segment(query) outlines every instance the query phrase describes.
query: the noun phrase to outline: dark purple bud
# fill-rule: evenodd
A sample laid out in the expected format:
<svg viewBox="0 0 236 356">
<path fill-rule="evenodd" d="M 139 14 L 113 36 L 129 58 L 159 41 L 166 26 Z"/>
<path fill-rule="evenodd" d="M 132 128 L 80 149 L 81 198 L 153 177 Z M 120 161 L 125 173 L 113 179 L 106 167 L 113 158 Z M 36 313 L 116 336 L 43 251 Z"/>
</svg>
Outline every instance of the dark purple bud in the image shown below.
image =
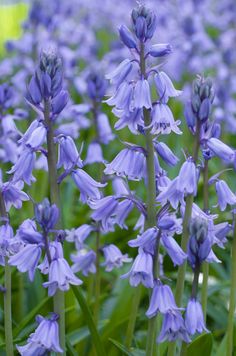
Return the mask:
<svg viewBox="0 0 236 356">
<path fill-rule="evenodd" d="M 192 133 L 194 130 L 194 128 L 196 124 L 196 118 L 193 112 L 191 103 L 189 102 L 188 102 L 185 107 L 184 112 L 184 113 L 188 127 Z"/>
<path fill-rule="evenodd" d="M 193 95 L 191 101 L 192 105 L 192 109 L 195 114 L 197 114 L 199 110 L 201 105 L 201 101 L 198 95 Z"/>
<path fill-rule="evenodd" d="M 53 228 L 56 224 L 59 218 L 59 210 L 55 204 L 51 205 L 49 201 L 46 197 L 42 202 L 42 203 L 36 205 L 35 210 L 35 216 L 36 220 L 41 227 L 45 230 L 47 231 Z"/>
<path fill-rule="evenodd" d="M 67 91 L 62 90 L 59 94 L 52 99 L 52 104 L 51 102 L 52 107 L 52 111 L 54 115 L 58 115 L 65 107 L 68 101 L 69 97 L 69 95 Z"/>
<path fill-rule="evenodd" d="M 30 82 L 28 86 L 28 96 L 30 100 L 32 103 L 37 105 L 38 104 L 42 101 L 42 97 L 38 81 L 35 76 L 33 76 L 30 81 Z"/>
<path fill-rule="evenodd" d="M 93 100 L 95 100 L 99 101 L 104 97 L 106 90 L 107 86 L 107 82 L 102 75 L 101 75 L 97 73 L 90 73 L 87 79 L 87 88 L 89 97 Z"/>
<path fill-rule="evenodd" d="M 13 97 L 13 93 L 12 88 L 6 83 L 4 83 L 0 85 L 0 108 L 3 110 L 8 109 L 11 105 Z"/>
<path fill-rule="evenodd" d="M 145 18 L 141 16 L 138 16 L 135 23 L 135 33 L 137 37 L 140 41 L 144 41 L 146 36 L 147 28 L 147 26 Z"/>
<path fill-rule="evenodd" d="M 219 138 L 221 134 L 221 127 L 219 123 L 214 123 L 211 130 L 211 136 L 215 138 Z"/>
<path fill-rule="evenodd" d="M 175 222 L 172 218 L 168 217 L 165 217 L 161 218 L 158 222 L 158 227 L 162 230 L 168 230 L 172 228 L 175 224 Z"/>
<path fill-rule="evenodd" d="M 212 241 L 209 236 L 208 233 L 208 222 L 207 220 L 200 217 L 195 217 L 190 223 L 190 228 L 189 226 L 190 233 L 190 237 L 188 245 L 188 260 L 192 268 L 194 269 L 202 263 L 208 256 L 211 250 L 212 245 Z"/>
<path fill-rule="evenodd" d="M 210 112 L 211 108 L 211 104 L 209 99 L 207 98 L 203 100 L 200 107 L 199 114 L 198 113 L 199 119 L 203 122 L 204 122 L 208 119 Z"/>
<path fill-rule="evenodd" d="M 41 86 L 42 93 L 44 98 L 49 98 L 51 94 L 51 85 L 52 85 L 50 76 L 46 73 L 42 73 L 41 76 L 41 82 L 42 88 Z"/>
<path fill-rule="evenodd" d="M 131 15 L 134 29 L 135 33 L 137 37 L 140 41 L 145 41 L 153 37 L 154 32 L 156 28 L 156 17 L 154 13 L 150 10 L 144 6 L 139 6 L 138 8 L 133 10 Z"/>
<path fill-rule="evenodd" d="M 137 46 L 136 42 L 128 28 L 126 26 L 122 25 L 119 30 L 120 37 L 122 41 L 127 47 L 131 49 L 135 48 L 136 50 Z"/>
<path fill-rule="evenodd" d="M 174 154 L 171 150 L 165 143 L 161 142 L 155 142 L 154 145 L 156 151 L 159 155 L 167 164 L 171 166 L 175 166 L 179 160 Z"/>
</svg>

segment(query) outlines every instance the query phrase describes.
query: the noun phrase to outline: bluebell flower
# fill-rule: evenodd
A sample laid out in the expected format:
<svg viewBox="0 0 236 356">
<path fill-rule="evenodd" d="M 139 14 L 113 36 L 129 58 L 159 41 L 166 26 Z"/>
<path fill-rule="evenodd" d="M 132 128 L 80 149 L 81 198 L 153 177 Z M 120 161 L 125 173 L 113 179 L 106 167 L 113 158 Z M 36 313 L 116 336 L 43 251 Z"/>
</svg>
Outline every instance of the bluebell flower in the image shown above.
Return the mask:
<svg viewBox="0 0 236 356">
<path fill-rule="evenodd" d="M 213 137 L 208 140 L 207 141 L 206 143 L 209 149 L 217 156 L 228 163 L 234 163 L 235 157 L 235 151 L 230 147 L 218 139 L 218 138 Z"/>
<path fill-rule="evenodd" d="M 96 254 L 93 250 L 89 250 L 89 251 L 85 248 L 80 248 L 82 249 L 78 250 L 76 254 L 71 254 L 71 259 L 73 263 L 71 267 L 72 271 L 76 273 L 81 271 L 84 276 L 88 276 L 89 273 L 93 273 L 92 274 L 96 273 L 96 268 L 95 264 L 96 260 Z"/>
<path fill-rule="evenodd" d="M 11 241 L 14 240 L 13 237 L 13 230 L 9 223 L 7 223 L 0 226 L 0 264 L 1 266 L 5 266 L 5 263 L 6 257 L 9 257 L 11 250 Z"/>
<path fill-rule="evenodd" d="M 113 270 L 115 268 L 119 268 L 123 266 L 123 263 L 129 262 L 133 260 L 127 256 L 129 255 L 125 254 L 122 254 L 118 247 L 113 244 L 109 244 L 111 245 L 106 245 L 102 250 L 104 255 L 105 261 L 102 265 L 106 267 L 105 270 L 109 272 Z"/>
<path fill-rule="evenodd" d="M 18 180 L 23 180 L 26 184 L 31 185 L 31 181 L 32 182 L 36 181 L 32 174 L 33 168 L 34 168 L 35 160 L 36 157 L 35 152 L 30 149 L 24 149 L 20 156 L 18 160 L 8 173 L 10 174 L 14 173 L 13 180 L 15 182 L 20 181 Z"/>
<path fill-rule="evenodd" d="M 104 184 L 97 182 L 84 171 L 83 170 L 78 168 L 78 169 L 72 171 L 71 175 L 76 185 L 80 191 L 80 200 L 84 203 L 85 203 L 90 199 L 100 199 L 101 197 L 101 193 L 98 189 L 106 186 L 106 183 Z"/>
<path fill-rule="evenodd" d="M 109 122 L 109 120 L 106 114 L 102 113 L 99 113 L 97 116 L 96 121 L 97 119 L 97 126 L 99 142 L 105 144 L 107 144 L 115 138 L 115 136 L 112 131 Z"/>
<path fill-rule="evenodd" d="M 179 177 L 176 177 L 176 178 L 169 182 L 169 184 L 165 187 L 158 186 L 159 190 L 161 190 L 157 197 L 157 201 L 163 205 L 168 201 L 170 202 L 171 206 L 175 209 L 177 209 L 179 203 L 181 203 L 182 204 L 184 200 L 184 193 L 181 188 L 181 190 L 177 189 L 178 188 L 180 184 L 178 182 Z"/>
<path fill-rule="evenodd" d="M 82 168 L 83 164 L 81 159 L 80 158 L 75 144 L 72 138 L 69 136 L 60 135 L 57 139 L 58 145 L 58 157 L 57 168 L 61 168 L 63 166 L 65 170 L 69 170 L 76 165 L 80 168 Z"/>
<path fill-rule="evenodd" d="M 177 186 L 177 190 L 188 195 L 189 194 L 191 194 L 196 195 L 197 191 L 197 171 L 196 166 L 191 157 L 189 157 L 183 164 L 180 170 L 178 177 Z"/>
<path fill-rule="evenodd" d="M 130 195 L 130 191 L 127 182 L 123 179 L 119 177 L 114 177 L 114 179 L 112 181 L 112 185 L 114 193 L 117 196 L 126 195 Z"/>
<path fill-rule="evenodd" d="M 34 132 L 37 128 L 42 126 L 42 124 L 39 120 L 35 120 L 31 122 L 31 123 L 25 132 L 22 136 L 18 141 L 18 142 L 23 144 L 26 145 L 26 142 L 29 141 Z"/>
<path fill-rule="evenodd" d="M 51 107 L 52 113 L 53 115 L 57 115 L 61 113 L 66 106 L 69 100 L 69 95 L 67 91 L 63 90 L 62 90 L 52 99 L 51 103 Z"/>
<path fill-rule="evenodd" d="M 28 274 L 30 281 L 33 281 L 35 272 L 36 269 L 41 256 L 42 250 L 41 246 L 37 244 L 28 244 L 21 248 L 19 252 L 9 258 L 9 262 L 8 260 L 9 265 L 16 266 L 19 271 L 22 272 L 28 272 Z"/>
<path fill-rule="evenodd" d="M 50 318 L 45 318 L 39 315 L 36 318 L 37 323 L 39 324 L 35 331 L 29 337 L 25 346 L 21 346 L 17 345 L 17 349 L 21 356 L 26 356 L 35 355 L 39 356 L 43 356 L 49 352 L 53 352 L 62 353 L 63 351 L 60 346 L 59 339 L 59 327 L 57 322 L 58 318 L 57 314 L 51 312 Z"/>
<path fill-rule="evenodd" d="M 59 289 L 63 291 L 65 291 L 69 290 L 69 286 L 70 284 L 74 285 L 78 285 L 83 284 L 81 280 L 75 276 L 71 268 L 66 260 L 65 259 L 64 260 L 62 247 L 60 243 L 57 243 L 56 251 L 55 254 L 54 259 L 52 256 L 52 260 L 49 266 L 48 275 L 49 281 L 44 283 L 43 282 L 43 287 L 48 288 L 48 296 L 52 296 L 56 293 L 57 289 Z"/>
<path fill-rule="evenodd" d="M 174 264 L 175 265 L 180 265 L 184 263 L 187 258 L 187 256 L 175 240 L 172 236 L 166 234 L 162 234 L 161 238 L 161 242 Z"/>
<path fill-rule="evenodd" d="M 120 87 L 119 86 L 127 77 L 130 73 L 133 67 L 133 66 L 132 62 L 128 59 L 124 59 L 115 70 L 110 73 L 106 75 L 106 78 L 110 80 L 112 84 L 116 85 L 116 87 Z"/>
<path fill-rule="evenodd" d="M 138 235 L 136 239 L 128 241 L 128 245 L 131 247 L 141 247 L 143 250 L 153 254 L 154 251 L 153 250 L 158 233 L 158 229 L 156 227 L 152 227 L 147 229 L 140 235 Z"/>
<path fill-rule="evenodd" d="M 166 163 L 171 166 L 175 166 L 178 162 L 179 160 L 174 154 L 171 150 L 165 143 L 156 141 L 155 140 L 154 145 L 156 151 L 159 155 L 164 161 Z"/>
<path fill-rule="evenodd" d="M 170 287 L 167 285 L 162 284 L 160 280 L 154 281 L 154 285 L 150 301 L 149 307 L 146 313 L 147 318 L 152 318 L 158 314 L 160 312 L 161 314 L 165 314 L 172 310 L 181 310 L 177 306 L 172 292 Z"/>
<path fill-rule="evenodd" d="M 163 103 L 167 103 L 170 96 L 171 97 L 175 97 L 179 96 L 182 92 L 181 90 L 176 90 L 171 80 L 165 72 L 161 71 L 162 72 L 158 72 L 154 77 L 154 79 L 157 91 L 159 95 L 160 99 Z"/>
<path fill-rule="evenodd" d="M 182 134 L 181 130 L 179 128 L 180 121 L 174 121 L 174 118 L 172 113 L 170 109 L 166 104 L 159 102 L 157 102 L 153 107 L 152 114 L 151 112 L 152 126 L 151 133 L 154 134 L 170 134 L 172 131 L 177 134 Z"/>
<path fill-rule="evenodd" d="M 148 109 L 150 109 L 152 106 L 150 89 L 148 81 L 145 79 L 139 79 L 135 85 L 134 92 L 134 107 L 138 109 L 140 109 L 144 107 Z"/>
<path fill-rule="evenodd" d="M 108 196 L 99 200 L 91 201 L 89 202 L 89 206 L 95 211 L 91 214 L 91 218 L 96 221 L 101 223 L 101 225 L 104 231 L 113 231 L 114 229 L 114 222 L 112 221 L 112 217 L 114 217 L 117 208 L 119 203 L 117 199 L 113 196 Z"/>
<path fill-rule="evenodd" d="M 115 174 L 122 177 L 126 177 L 131 180 L 140 180 L 145 177 L 146 173 L 146 158 L 142 148 L 137 146 L 138 147 L 126 148 L 119 152 L 117 156 L 113 160 L 112 162 L 106 165 L 104 172 L 106 174 Z"/>
<path fill-rule="evenodd" d="M 122 279 L 127 278 L 129 278 L 130 284 L 131 286 L 136 287 L 141 283 L 147 288 L 153 288 L 154 284 L 153 275 L 153 259 L 152 255 L 143 251 L 143 249 L 139 249 L 139 253 L 135 259 L 133 264 L 129 272 L 121 276 Z"/>
<path fill-rule="evenodd" d="M 127 229 L 127 227 L 125 224 L 125 220 L 129 214 L 133 209 L 134 207 L 134 203 L 130 200 L 126 199 L 120 202 L 119 203 L 117 207 L 116 212 L 115 220 L 118 225 L 123 229 Z"/>
<path fill-rule="evenodd" d="M 125 110 L 126 111 L 130 111 L 131 109 L 131 103 L 133 99 L 133 95 L 134 89 L 133 84 L 132 84 L 125 81 L 121 83 L 114 95 L 105 101 L 108 105 L 113 106 L 113 105 L 117 107 L 116 108 Z"/>
<path fill-rule="evenodd" d="M 42 244 L 44 240 L 43 241 L 43 237 L 41 233 L 37 231 L 36 223 L 35 221 L 30 219 L 26 219 L 19 227 L 16 233 L 16 239 L 22 240 L 21 241 L 25 244 Z"/>
<path fill-rule="evenodd" d="M 90 143 L 90 144 L 88 147 L 87 154 L 86 158 L 83 163 L 85 164 L 83 165 L 89 165 L 95 163 L 104 163 L 104 161 L 105 161 L 103 156 L 102 149 L 101 145 L 97 142 L 93 141 L 95 142 Z"/>
<path fill-rule="evenodd" d="M 148 53 L 153 57 L 163 57 L 167 55 L 171 54 L 172 50 L 171 45 L 167 43 L 165 44 L 157 44 L 150 46 Z"/>
<path fill-rule="evenodd" d="M 66 240 L 70 242 L 74 242 L 76 246 L 77 249 L 81 249 L 85 241 L 91 233 L 91 232 L 95 230 L 95 227 L 91 225 L 85 224 L 84 224 L 77 228 L 78 229 L 65 230 L 67 235 Z"/>
<path fill-rule="evenodd" d="M 236 195 L 231 191 L 226 182 L 222 180 L 218 180 L 215 184 L 215 187 L 218 199 L 218 204 L 220 208 L 221 211 L 224 211 L 229 203 L 230 206 L 236 204 Z"/>
<path fill-rule="evenodd" d="M 119 119 L 114 126 L 116 130 L 120 130 L 127 126 L 132 133 L 137 134 L 138 134 L 139 130 L 139 126 L 140 127 L 144 126 L 143 115 L 143 110 L 141 109 L 134 109 L 134 110 L 130 112 L 125 110 L 113 109 L 113 112 Z"/>
<path fill-rule="evenodd" d="M 191 341 L 189 337 L 188 333 L 184 324 L 184 321 L 180 312 L 176 310 L 171 310 L 165 314 L 164 313 L 164 317 L 161 331 L 157 339 L 157 342 L 160 343 L 165 341 L 169 341 L 171 342 L 180 339 L 187 343 Z"/>
<path fill-rule="evenodd" d="M 22 202 L 24 201 L 28 201 L 29 197 L 26 193 L 22 191 L 23 186 L 23 182 L 16 182 L 11 181 L 1 184 L 0 190 L 1 189 L 6 208 L 7 211 L 9 211 L 12 205 L 17 209 L 20 209 L 22 206 Z"/>
<path fill-rule="evenodd" d="M 195 298 L 191 298 L 188 302 L 185 315 L 185 326 L 187 330 L 190 335 L 194 335 L 196 333 L 209 332 L 206 327 L 205 325 L 204 318 L 201 305 Z"/>
<path fill-rule="evenodd" d="M 47 132 L 45 126 L 41 124 L 38 124 L 38 125 L 34 130 L 33 129 L 29 135 L 29 131 L 28 130 L 27 140 L 25 140 L 24 144 L 28 147 L 34 149 L 36 149 L 43 145 L 46 139 L 46 134 Z M 26 138 L 26 136 L 23 137 Z"/>
</svg>

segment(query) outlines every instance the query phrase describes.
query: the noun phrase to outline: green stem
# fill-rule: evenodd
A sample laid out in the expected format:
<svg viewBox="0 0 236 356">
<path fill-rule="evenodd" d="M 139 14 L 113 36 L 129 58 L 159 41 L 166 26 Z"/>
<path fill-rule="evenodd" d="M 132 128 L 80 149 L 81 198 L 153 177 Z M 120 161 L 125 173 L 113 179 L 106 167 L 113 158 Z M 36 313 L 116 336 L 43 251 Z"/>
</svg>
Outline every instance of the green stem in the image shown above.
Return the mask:
<svg viewBox="0 0 236 356">
<path fill-rule="evenodd" d="M 194 198 L 193 194 L 191 194 L 186 197 L 186 203 L 184 215 L 183 220 L 183 229 L 181 241 L 181 247 L 186 253 L 189 236 L 189 224 L 191 217 L 192 213 L 192 209 Z M 178 269 L 176 288 L 175 297 L 177 305 L 180 307 L 182 303 L 182 298 L 184 289 L 186 269 L 187 264 L 185 261 Z M 199 149 L 200 145 L 200 135 L 201 125 L 199 121 L 197 121 L 195 137 L 194 141 L 193 154 L 193 159 L 195 163 L 197 162 Z M 176 342 L 172 342 L 174 343 L 170 343 L 168 350 L 168 356 L 175 356 Z"/>
<path fill-rule="evenodd" d="M 209 265 L 206 261 L 203 264 L 203 274 L 202 291 L 201 302 L 203 311 L 204 319 L 206 322 L 207 304 L 208 282 L 209 270 Z M 204 164 L 203 177 L 203 187 L 204 207 L 204 211 L 207 212 L 209 208 L 209 198 L 208 179 L 209 172 L 208 167 L 208 160 L 205 160 Z"/>
<path fill-rule="evenodd" d="M 97 224 L 96 239 L 96 264 L 95 285 L 95 294 L 94 315 L 94 320 L 97 325 L 99 319 L 100 299 L 101 280 L 100 271 L 100 240 L 101 238 L 100 233 L 100 229 L 99 224 Z M 99 102 L 95 99 L 93 100 L 92 101 L 92 111 L 93 121 L 95 129 L 95 137 L 98 143 L 99 142 L 100 142 L 99 130 L 98 125 L 98 114 L 99 106 L 100 106 Z M 99 182 L 102 178 L 103 168 L 101 163 L 100 165 L 99 163 L 98 173 L 97 177 Z"/>
<path fill-rule="evenodd" d="M 99 226 L 97 226 L 96 239 L 96 270 L 95 289 L 95 297 L 94 316 L 94 320 L 97 325 L 99 318 L 100 299 L 100 258 L 100 233 Z"/>
<path fill-rule="evenodd" d="M 146 130 L 145 135 L 146 152 L 147 168 L 147 203 L 146 201 L 147 209 L 147 216 L 145 224 L 145 228 L 156 226 L 156 212 L 155 208 L 156 204 L 156 190 L 155 169 L 154 152 L 153 137 L 150 130 Z M 138 294 L 136 291 L 135 305 L 133 305 L 133 314 L 132 314 L 128 324 L 127 334 L 129 335 L 128 342 L 130 345 L 133 335 L 135 326 L 135 322 L 137 317 L 138 308 L 140 301 L 140 291 Z M 150 318 L 149 323 L 147 339 L 147 346 L 146 353 L 148 356 L 152 356 L 154 347 L 155 336 L 155 332 L 152 331 L 155 329 L 155 322 Z M 145 49 L 143 43 L 140 43 L 140 71 L 143 78 L 146 78 Z M 145 125 L 147 127 L 150 123 L 150 111 L 143 107 L 143 113 Z M 158 253 L 157 251 L 156 256 L 158 262 Z M 154 260 L 154 265 L 156 263 Z"/>
<path fill-rule="evenodd" d="M 155 161 L 154 152 L 153 137 L 149 128 L 145 133 L 146 140 L 147 162 L 147 212 L 146 227 L 148 228 L 156 226 L 156 208 L 155 210 L 156 202 L 156 190 L 155 167 Z M 152 356 L 155 351 L 155 341 L 157 329 L 157 324 L 156 317 L 149 319 L 148 326 L 148 330 L 146 348 L 146 355 Z M 141 74 L 145 79 L 146 77 L 145 48 L 143 43 L 140 43 L 140 68 Z M 156 267 L 158 264 L 159 246 L 159 242 L 160 236 L 158 236 L 157 241 L 154 258 L 154 278 L 158 278 L 158 271 Z M 145 107 L 143 110 L 144 120 L 145 126 L 150 125 L 150 113 Z"/>
<path fill-rule="evenodd" d="M 56 153 L 54 139 L 53 121 L 50 118 L 51 105 L 48 99 L 44 104 L 44 116 L 45 122 L 47 129 L 47 147 L 48 155 L 47 153 L 48 169 L 48 174 L 50 194 L 51 203 L 55 203 L 59 209 L 60 205 L 59 187 L 57 182 Z M 59 315 L 59 331 L 60 343 L 63 350 L 64 350 L 63 355 L 66 355 L 65 349 L 66 345 L 65 340 L 65 307 L 64 294 L 62 291 L 58 290 L 53 297 L 54 311 L 56 313 Z M 60 221 L 58 224 L 58 228 L 60 228 Z"/>
<path fill-rule="evenodd" d="M 135 287 L 135 293 L 133 298 L 132 301 L 131 311 L 127 329 L 126 333 L 125 346 L 128 348 L 126 349 L 130 349 L 132 342 L 135 326 L 139 306 L 141 297 L 141 288 L 143 288 L 139 285 L 136 289 Z"/>
<path fill-rule="evenodd" d="M 198 290 L 199 279 L 200 269 L 200 265 L 196 266 L 196 267 L 194 271 L 194 276 L 192 286 L 191 299 L 196 299 Z M 187 352 L 187 343 L 183 342 L 182 345 L 180 355 L 182 356 L 186 356 Z"/>
<path fill-rule="evenodd" d="M 236 301 L 236 227 L 235 216 L 234 218 L 234 225 L 233 240 L 232 245 L 231 262 L 232 266 L 231 275 L 231 283 L 229 309 L 228 321 L 227 338 L 227 356 L 232 356 L 233 354 L 233 345 L 234 325 L 234 317 Z"/>
<path fill-rule="evenodd" d="M 4 302 L 4 327 L 5 333 L 6 355 L 8 356 L 12 356 L 14 355 L 13 346 L 12 325 L 12 319 L 11 298 L 11 267 L 8 265 L 8 261 L 6 257 L 5 260 L 5 281 Z M 8 218 L 2 193 L 0 193 L 0 214 L 2 219 L 6 219 Z"/>
<path fill-rule="evenodd" d="M 147 339 L 146 350 L 146 354 L 147 356 L 157 354 L 158 352 L 158 346 L 157 344 L 155 348 L 155 343 L 156 335 L 158 330 L 157 329 L 157 317 L 159 320 L 160 316 L 156 316 L 150 319 L 149 318 L 148 329 Z M 154 269 L 154 278 L 157 279 L 159 275 L 159 262 L 158 258 L 159 252 L 159 247 L 161 234 L 161 230 L 159 230 L 158 235 L 156 239 L 155 253 L 153 258 L 154 262 L 153 271 Z"/>
</svg>

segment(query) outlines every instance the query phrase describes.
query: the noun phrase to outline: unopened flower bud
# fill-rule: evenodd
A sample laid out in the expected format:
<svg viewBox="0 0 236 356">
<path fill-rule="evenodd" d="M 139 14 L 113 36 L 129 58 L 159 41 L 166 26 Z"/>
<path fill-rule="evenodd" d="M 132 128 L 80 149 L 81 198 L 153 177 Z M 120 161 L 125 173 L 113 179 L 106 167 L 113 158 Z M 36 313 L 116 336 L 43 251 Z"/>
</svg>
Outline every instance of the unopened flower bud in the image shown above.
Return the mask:
<svg viewBox="0 0 236 356">
<path fill-rule="evenodd" d="M 212 242 L 208 235 L 208 224 L 207 220 L 199 217 L 198 217 L 196 218 L 195 218 L 191 221 L 189 229 L 190 233 L 190 237 L 188 245 L 188 260 L 193 269 L 197 266 L 199 266 L 208 256 L 210 252 L 212 244 Z"/>
<path fill-rule="evenodd" d="M 42 203 L 36 205 L 35 210 L 35 216 L 36 220 L 41 227 L 45 230 L 49 230 L 53 228 L 57 222 L 59 217 L 59 210 L 55 204 L 50 205 L 49 199 L 45 198 Z"/>
</svg>

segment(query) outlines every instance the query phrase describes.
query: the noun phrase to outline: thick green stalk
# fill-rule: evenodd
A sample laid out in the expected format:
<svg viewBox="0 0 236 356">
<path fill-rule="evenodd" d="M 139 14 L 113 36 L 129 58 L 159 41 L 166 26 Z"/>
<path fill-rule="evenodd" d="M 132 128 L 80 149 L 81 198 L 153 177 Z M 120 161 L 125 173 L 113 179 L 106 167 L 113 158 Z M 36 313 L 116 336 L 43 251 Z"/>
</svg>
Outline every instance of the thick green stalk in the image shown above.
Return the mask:
<svg viewBox="0 0 236 356">
<path fill-rule="evenodd" d="M 97 325 L 99 318 L 100 299 L 100 258 L 100 235 L 99 226 L 97 226 L 96 239 L 96 268 L 95 291 L 95 296 L 94 315 L 94 320 Z"/>
<path fill-rule="evenodd" d="M 200 271 L 200 267 L 199 265 L 195 268 L 194 272 L 194 276 L 192 286 L 191 298 L 194 299 L 196 299 L 198 290 L 199 278 Z M 183 342 L 182 345 L 181 349 L 180 356 L 186 356 L 187 352 L 187 343 Z"/>
<path fill-rule="evenodd" d="M 145 227 L 146 228 L 152 227 L 156 225 L 156 212 L 155 208 L 156 204 L 156 188 L 155 175 L 154 152 L 153 139 L 152 135 L 148 129 L 145 134 L 146 148 L 147 155 L 146 159 L 147 161 L 147 199 L 146 203 L 147 207 L 147 216 L 146 220 Z M 136 291 L 135 298 L 133 304 L 132 310 L 133 312 L 130 317 L 127 330 L 126 345 L 129 349 L 130 348 L 134 331 L 136 318 L 137 318 L 138 307 L 140 303 L 140 299 L 141 293 Z M 152 331 L 157 328 L 155 328 L 155 318 L 149 320 L 148 334 L 147 339 L 147 346 L 146 353 L 148 356 L 152 356 L 154 347 L 155 336 L 155 332 Z M 144 48 L 144 44 L 140 42 L 140 70 L 141 74 L 145 79 L 146 75 L 145 58 Z M 144 107 L 143 112 L 145 125 L 148 126 L 150 123 L 150 114 L 148 110 Z M 158 261 L 158 252 L 156 258 Z"/>
<path fill-rule="evenodd" d="M 203 274 L 202 293 L 201 300 L 204 318 L 205 322 L 206 321 L 207 303 L 208 283 L 209 268 L 209 264 L 207 262 L 203 262 Z M 204 211 L 207 212 L 209 208 L 209 199 L 208 180 L 208 160 L 205 160 L 204 164 L 203 177 L 203 187 L 204 207 Z"/>
<path fill-rule="evenodd" d="M 147 228 L 151 227 L 156 226 L 156 208 L 155 210 L 156 202 L 156 189 L 154 152 L 153 137 L 149 128 L 145 135 L 146 140 L 147 162 L 147 213 L 146 226 Z M 153 355 L 156 335 L 157 329 L 157 324 L 156 317 L 149 319 L 148 330 L 146 348 L 146 355 L 151 356 Z M 146 79 L 145 53 L 144 43 L 141 43 L 140 48 L 140 67 L 141 75 Z M 154 257 L 154 278 L 158 278 L 158 272 L 156 266 L 158 265 L 159 245 L 159 235 L 157 239 L 157 244 Z M 145 107 L 143 110 L 144 122 L 146 126 L 150 125 L 150 113 Z"/>
<path fill-rule="evenodd" d="M 60 207 L 60 203 L 59 188 L 57 181 L 56 154 L 54 139 L 53 123 L 50 119 L 50 102 L 48 99 L 44 104 L 44 116 L 45 122 L 47 129 L 47 147 L 48 155 L 47 153 L 48 169 L 48 177 L 49 181 L 50 197 L 51 203 L 53 203 Z M 66 355 L 65 346 L 66 348 L 65 337 L 65 307 L 64 294 L 62 291 L 58 290 L 53 297 L 54 311 L 56 313 L 59 315 L 59 331 L 60 343 L 63 350 L 64 350 L 63 355 Z M 60 228 L 60 221 L 58 224 L 58 228 Z"/>
<path fill-rule="evenodd" d="M 157 317 L 159 320 L 160 316 L 156 316 L 150 319 L 149 318 L 148 329 L 147 339 L 146 350 L 146 354 L 147 356 L 152 355 L 156 355 L 158 352 L 158 345 L 155 344 L 156 337 L 158 326 L 158 322 Z M 156 241 L 155 253 L 154 258 L 154 264 L 153 268 L 154 272 L 154 279 L 158 278 L 159 274 L 159 262 L 158 258 L 159 252 L 159 246 L 161 234 L 161 230 L 159 230 L 158 235 Z"/>
<path fill-rule="evenodd" d="M 4 327 L 5 333 L 6 355 L 8 356 L 12 356 L 14 355 L 13 346 L 12 325 L 12 320 L 11 299 L 11 267 L 8 265 L 8 261 L 6 257 L 5 260 L 5 274 L 4 278 L 5 282 L 4 301 Z M 0 194 L 0 214 L 2 219 L 7 219 L 7 214 L 4 201 L 2 194 L 1 192 Z"/>
<path fill-rule="evenodd" d="M 129 350 L 132 344 L 132 343 L 136 320 L 141 297 L 141 285 L 140 285 L 136 288 L 135 289 L 135 293 L 133 298 L 132 301 L 130 316 L 126 333 L 125 344 L 125 345 Z"/>
<path fill-rule="evenodd" d="M 193 194 L 186 196 L 186 202 L 185 211 L 183 219 L 183 229 L 181 241 L 181 247 L 186 253 L 189 236 L 189 223 L 191 218 L 193 202 L 194 198 Z M 181 306 L 185 280 L 186 268 L 187 264 L 185 261 L 178 269 L 177 282 L 176 286 L 175 297 L 177 306 Z M 195 163 L 197 162 L 199 149 L 200 145 L 200 136 L 201 124 L 197 121 L 196 130 L 193 152 L 193 159 Z M 169 346 L 168 351 L 168 356 L 175 356 L 176 342 L 172 342 Z"/>
<path fill-rule="evenodd" d="M 94 320 L 96 324 L 97 324 L 99 320 L 100 298 L 101 283 L 100 268 L 100 239 L 101 237 L 99 224 L 97 224 L 96 239 L 96 272 L 94 278 L 95 276 L 95 294 L 94 315 Z M 95 136 L 97 141 L 99 142 L 100 140 L 99 136 L 98 119 L 99 102 L 93 99 L 92 104 L 92 111 L 93 119 L 95 130 Z M 99 182 L 102 178 L 102 174 L 103 170 L 101 164 L 99 164 L 98 173 L 97 177 Z"/>
<path fill-rule="evenodd" d="M 236 227 L 235 216 L 234 218 L 234 225 L 233 240 L 232 244 L 231 263 L 231 283 L 229 308 L 228 320 L 227 339 L 227 356 L 232 356 L 233 354 L 233 346 L 234 326 L 234 317 L 236 302 Z"/>
</svg>

